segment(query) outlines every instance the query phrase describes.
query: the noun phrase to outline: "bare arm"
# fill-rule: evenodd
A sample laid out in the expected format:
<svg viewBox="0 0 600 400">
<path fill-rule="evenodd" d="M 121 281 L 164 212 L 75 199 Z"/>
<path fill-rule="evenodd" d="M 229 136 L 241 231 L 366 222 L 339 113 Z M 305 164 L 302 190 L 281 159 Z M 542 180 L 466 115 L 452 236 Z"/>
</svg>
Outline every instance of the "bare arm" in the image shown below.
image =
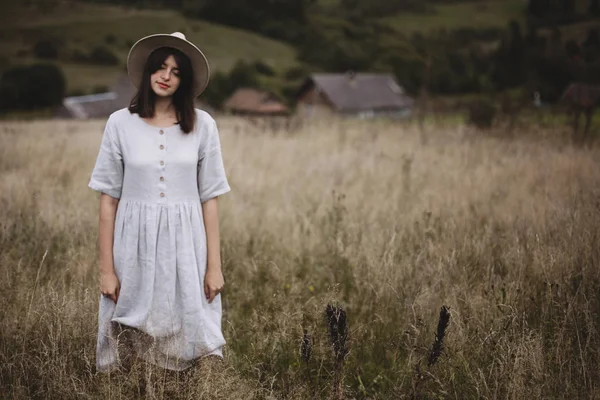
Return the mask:
<svg viewBox="0 0 600 400">
<path fill-rule="evenodd" d="M 112 299 L 116 302 L 118 298 L 119 290 L 119 283 L 114 270 L 113 247 L 115 220 L 117 208 L 119 203 L 119 199 L 114 198 L 104 193 L 101 193 L 100 200 L 99 227 L 99 236 L 98 240 L 99 246 L 99 267 L 101 292 Z"/>
<path fill-rule="evenodd" d="M 205 293 L 210 303 L 222 288 L 224 284 L 221 265 L 220 250 L 220 235 L 218 213 L 218 198 L 216 197 L 202 203 L 202 205 L 207 242 L 207 268 L 205 282 Z"/>
<path fill-rule="evenodd" d="M 213 269 L 221 269 L 220 248 L 220 236 L 218 214 L 218 201 L 216 197 L 207 201 L 202 204 L 207 239 L 208 261 L 207 267 Z"/>
</svg>

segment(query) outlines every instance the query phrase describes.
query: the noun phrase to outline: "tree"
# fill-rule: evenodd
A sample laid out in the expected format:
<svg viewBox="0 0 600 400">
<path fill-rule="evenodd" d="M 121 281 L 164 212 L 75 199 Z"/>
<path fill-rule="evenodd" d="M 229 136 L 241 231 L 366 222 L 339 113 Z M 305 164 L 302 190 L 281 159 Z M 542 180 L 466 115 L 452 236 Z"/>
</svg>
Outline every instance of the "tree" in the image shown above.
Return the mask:
<svg viewBox="0 0 600 400">
<path fill-rule="evenodd" d="M 542 0 L 529 0 L 527 8 L 527 13 L 536 17 L 542 17 L 548 10 L 548 1 Z"/>
<path fill-rule="evenodd" d="M 57 59 L 59 51 L 56 41 L 45 39 L 43 39 L 39 41 L 34 45 L 34 53 L 35 57 L 43 59 Z"/>
<path fill-rule="evenodd" d="M 118 57 L 108 48 L 104 46 L 96 46 L 92 51 L 88 59 L 93 63 L 103 65 L 118 65 L 119 61 Z"/>
<path fill-rule="evenodd" d="M 24 109 L 28 110 L 33 109 L 60 105 L 64 97 L 66 89 L 66 81 L 64 75 L 58 66 L 51 64 L 35 64 L 30 66 L 18 66 L 5 71 L 0 80 L 0 109 L 4 110 L 13 109 Z"/>
<path fill-rule="evenodd" d="M 228 97 L 237 89 L 241 87 L 245 87 L 260 88 L 257 71 L 254 64 L 250 64 L 242 60 L 238 60 L 228 74 L 218 71 L 211 77 L 211 81 L 202 96 L 210 106 L 219 108 Z"/>
<path fill-rule="evenodd" d="M 304 29 L 304 25 L 307 21 L 308 7 L 312 4 L 313 0 L 241 0 L 226 2 L 219 0 L 203 0 L 199 2 L 192 2 L 192 0 L 185 0 L 183 4 L 184 10 L 194 16 L 215 22 L 255 31 L 268 36 L 295 42 L 301 39 Z"/>
<path fill-rule="evenodd" d="M 523 83 L 526 77 L 526 48 L 524 39 L 521 33 L 520 26 L 516 21 L 512 20 L 509 24 L 509 34 L 503 39 L 499 49 L 495 56 L 496 66 L 493 74 L 493 78 L 499 88 L 512 87 Z"/>
<path fill-rule="evenodd" d="M 569 16 L 574 14 L 576 10 L 576 5 L 575 0 L 563 0 L 563 11 Z"/>
</svg>

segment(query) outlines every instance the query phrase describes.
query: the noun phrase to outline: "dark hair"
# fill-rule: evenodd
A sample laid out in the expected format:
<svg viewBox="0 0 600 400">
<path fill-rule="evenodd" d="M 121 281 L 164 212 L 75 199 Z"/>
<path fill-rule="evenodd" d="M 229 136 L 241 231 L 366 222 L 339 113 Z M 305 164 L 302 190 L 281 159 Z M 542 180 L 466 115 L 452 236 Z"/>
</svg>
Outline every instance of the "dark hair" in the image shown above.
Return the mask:
<svg viewBox="0 0 600 400">
<path fill-rule="evenodd" d="M 173 105 L 175 106 L 178 122 L 183 132 L 188 133 L 194 129 L 195 121 L 195 116 L 193 92 L 193 71 L 190 59 L 182 52 L 174 48 L 166 47 L 162 47 L 155 50 L 148 56 L 143 71 L 142 80 L 137 92 L 131 101 L 128 110 L 132 113 L 137 113 L 141 117 L 146 118 L 150 118 L 154 116 L 156 95 L 152 89 L 150 79 L 151 75 L 159 69 L 169 55 L 173 55 L 178 66 L 179 72 L 180 83 L 178 88 L 173 95 Z"/>
</svg>

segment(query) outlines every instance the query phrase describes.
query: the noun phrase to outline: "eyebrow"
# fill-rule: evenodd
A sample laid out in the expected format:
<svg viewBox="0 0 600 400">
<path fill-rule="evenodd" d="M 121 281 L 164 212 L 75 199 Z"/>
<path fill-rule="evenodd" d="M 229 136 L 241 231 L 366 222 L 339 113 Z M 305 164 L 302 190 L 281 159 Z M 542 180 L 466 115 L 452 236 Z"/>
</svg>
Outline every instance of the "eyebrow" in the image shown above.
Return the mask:
<svg viewBox="0 0 600 400">
<path fill-rule="evenodd" d="M 173 69 L 179 70 L 179 67 L 174 67 Z M 165 64 L 163 61 L 162 66 L 166 66 L 166 62 Z"/>
</svg>

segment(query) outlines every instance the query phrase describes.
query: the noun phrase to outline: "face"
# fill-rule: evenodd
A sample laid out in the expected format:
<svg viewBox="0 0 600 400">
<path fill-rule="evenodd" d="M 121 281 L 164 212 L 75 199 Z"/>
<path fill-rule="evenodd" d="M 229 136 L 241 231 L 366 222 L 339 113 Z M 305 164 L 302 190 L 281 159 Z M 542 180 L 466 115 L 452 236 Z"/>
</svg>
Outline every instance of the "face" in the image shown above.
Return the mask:
<svg viewBox="0 0 600 400">
<path fill-rule="evenodd" d="M 162 97 L 168 97 L 174 94 L 179 86 L 180 82 L 179 69 L 174 57 L 170 54 L 165 60 L 160 68 L 156 72 L 151 75 L 151 86 L 156 95 Z"/>
</svg>

